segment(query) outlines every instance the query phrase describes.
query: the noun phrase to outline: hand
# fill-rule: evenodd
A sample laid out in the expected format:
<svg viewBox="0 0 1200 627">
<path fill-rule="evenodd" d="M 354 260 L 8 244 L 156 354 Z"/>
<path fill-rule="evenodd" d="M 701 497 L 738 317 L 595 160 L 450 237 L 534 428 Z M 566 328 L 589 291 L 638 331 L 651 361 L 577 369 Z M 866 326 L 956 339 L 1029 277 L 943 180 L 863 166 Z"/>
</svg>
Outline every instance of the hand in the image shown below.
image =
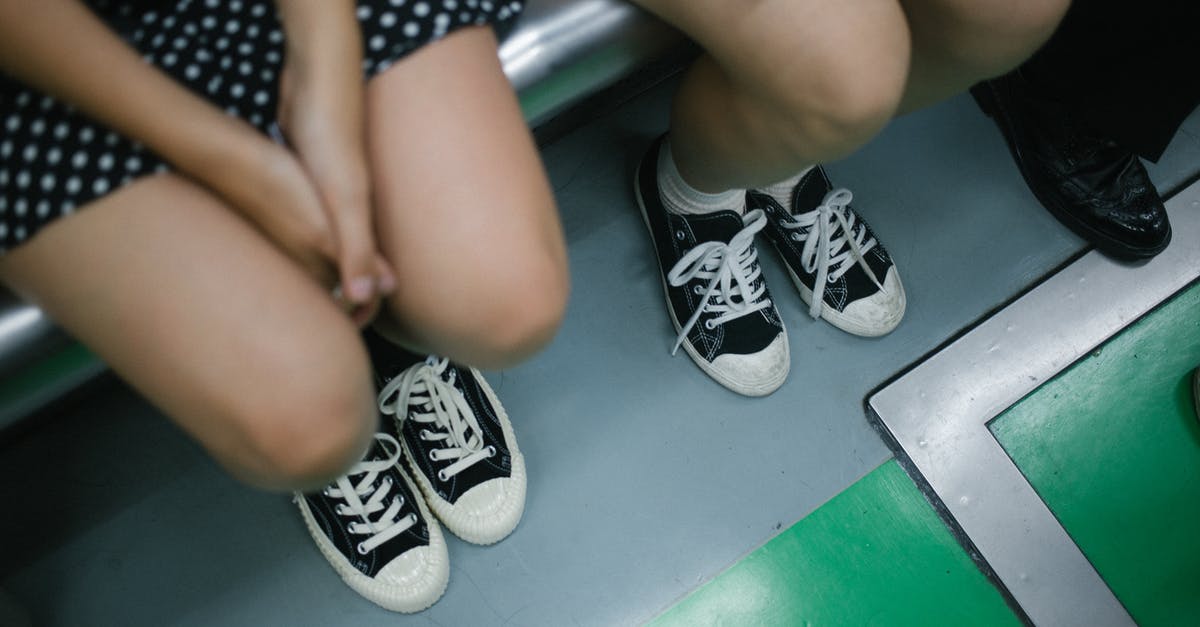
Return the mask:
<svg viewBox="0 0 1200 627">
<path fill-rule="evenodd" d="M 247 128 L 216 163 L 207 164 L 194 174 L 256 225 L 263 233 L 326 289 L 332 289 L 339 282 L 336 238 L 317 189 L 299 160 L 289 151 Z"/>
<path fill-rule="evenodd" d="M 278 119 L 285 138 L 316 189 L 335 239 L 341 296 L 353 307 L 355 321 L 363 325 L 377 313 L 381 299 L 395 289 L 395 279 L 389 264 L 378 251 L 375 241 L 370 203 L 370 186 L 363 136 L 363 84 L 360 72 L 361 56 L 356 36 L 352 42 L 336 41 L 331 45 L 317 46 L 323 53 L 317 56 L 311 48 L 300 52 L 289 50 L 288 60 L 281 77 Z"/>
<path fill-rule="evenodd" d="M 332 290 L 335 298 L 359 326 L 366 324 L 378 311 L 378 303 L 352 304 L 342 295 L 338 238 L 320 192 L 300 159 L 286 147 L 269 140 L 241 122 L 225 117 L 222 121 L 245 127 L 229 135 L 229 139 L 219 156 L 201 161 L 190 173 L 236 208 L 323 287 Z"/>
</svg>

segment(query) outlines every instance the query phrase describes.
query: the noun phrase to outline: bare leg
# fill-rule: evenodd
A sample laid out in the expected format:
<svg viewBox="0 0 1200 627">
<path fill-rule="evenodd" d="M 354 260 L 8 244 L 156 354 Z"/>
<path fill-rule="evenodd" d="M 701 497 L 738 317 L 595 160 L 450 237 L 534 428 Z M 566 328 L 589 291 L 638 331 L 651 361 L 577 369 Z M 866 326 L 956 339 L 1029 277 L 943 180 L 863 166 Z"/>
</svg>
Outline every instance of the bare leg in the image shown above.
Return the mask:
<svg viewBox="0 0 1200 627">
<path fill-rule="evenodd" d="M 541 163 L 511 87 L 497 59 L 495 38 L 490 28 L 477 27 L 461 30 L 413 54 L 370 82 L 367 94 L 367 126 L 378 235 L 384 255 L 394 263 L 398 286 L 377 328 L 416 350 L 444 355 L 457 361 L 483 367 L 502 367 L 524 358 L 548 342 L 562 320 L 568 289 L 565 247 L 556 209 Z"/>
<path fill-rule="evenodd" d="M 675 101 L 671 129 L 672 150 L 683 178 L 705 193 L 763 185 L 784 179 L 808 165 L 843 157 L 876 134 L 897 112 L 914 110 L 960 91 L 977 81 L 1003 72 L 1033 53 L 1050 35 L 1067 7 L 1068 0 L 863 0 L 816 2 L 809 0 L 765 0 L 748 3 L 732 3 L 719 0 L 640 0 L 641 4 L 696 39 L 707 52 L 690 70 Z"/>
<path fill-rule="evenodd" d="M 692 186 L 706 192 L 759 186 L 784 179 L 808 165 L 845 155 L 878 131 L 892 116 L 899 103 L 908 71 L 909 41 L 903 14 L 895 0 L 850 0 L 835 2 L 772 0 L 747 3 L 718 0 L 641 0 L 641 4 L 696 39 L 707 52 L 690 70 L 674 102 L 671 125 L 672 148 L 681 174 Z"/>
<path fill-rule="evenodd" d="M 178 176 L 164 175 L 140 180 L 45 228 L 34 240 L 0 258 L 0 278 L 43 309 L 200 442 L 228 471 L 250 483 L 279 490 L 320 486 L 358 460 L 376 424 L 367 360 L 355 328 L 320 288 L 252 228 L 212 195 Z"/>
</svg>

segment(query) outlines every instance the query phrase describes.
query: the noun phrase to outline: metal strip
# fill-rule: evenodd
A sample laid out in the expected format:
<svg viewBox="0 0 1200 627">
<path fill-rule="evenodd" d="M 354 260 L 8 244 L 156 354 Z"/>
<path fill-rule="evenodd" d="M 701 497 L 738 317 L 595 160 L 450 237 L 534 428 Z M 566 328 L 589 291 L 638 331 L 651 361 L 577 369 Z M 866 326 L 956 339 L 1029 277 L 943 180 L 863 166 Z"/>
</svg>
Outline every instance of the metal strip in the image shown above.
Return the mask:
<svg viewBox="0 0 1200 627">
<path fill-rule="evenodd" d="M 1142 266 L 1117 263 L 1091 251 L 868 399 L 869 409 L 890 434 L 1027 616 L 1038 625 L 1133 625 L 1133 620 L 986 427 L 997 415 L 1200 276 L 1200 184 L 1193 184 L 1167 202 L 1174 229 L 1173 242 L 1165 252 Z"/>
</svg>

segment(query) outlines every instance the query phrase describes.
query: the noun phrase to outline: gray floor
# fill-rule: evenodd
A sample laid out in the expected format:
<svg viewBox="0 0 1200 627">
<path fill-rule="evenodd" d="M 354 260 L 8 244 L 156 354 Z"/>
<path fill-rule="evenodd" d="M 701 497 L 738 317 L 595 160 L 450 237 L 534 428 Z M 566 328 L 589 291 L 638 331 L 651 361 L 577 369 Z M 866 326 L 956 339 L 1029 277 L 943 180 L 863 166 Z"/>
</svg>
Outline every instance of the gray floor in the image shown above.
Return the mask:
<svg viewBox="0 0 1200 627">
<path fill-rule="evenodd" d="M 863 399 L 870 390 L 1076 254 L 1084 245 L 1037 206 L 1016 172 L 996 130 L 965 96 L 898 121 L 854 157 L 828 167 L 834 179 L 855 192 L 855 207 L 871 221 L 900 266 L 910 301 L 906 320 L 896 332 L 880 340 L 857 339 L 811 319 L 773 256 L 765 252 L 766 274 L 789 329 L 793 359 L 791 379 L 771 398 L 740 398 L 707 379 L 685 356 L 668 355 L 673 340 L 650 247 L 630 194 L 630 174 L 645 143 L 664 127 L 669 83 L 545 148 L 544 155 L 560 201 L 571 254 L 573 293 L 566 324 L 551 348 L 520 368 L 488 374 L 514 421 L 531 476 L 526 516 L 514 535 L 494 547 L 478 548 L 450 538 L 452 577 L 444 599 L 424 614 L 402 618 L 378 609 L 346 589 L 314 549 L 292 504 L 284 497 L 255 492 L 234 483 L 137 396 L 111 380 L 58 408 L 33 428 L 0 438 L 0 585 L 42 625 L 378 625 L 400 623 L 454 625 L 610 625 L 645 621 L 891 457 L 864 417 Z M 1200 119 L 1194 116 L 1153 174 L 1162 189 L 1176 186 L 1200 163 Z"/>
</svg>

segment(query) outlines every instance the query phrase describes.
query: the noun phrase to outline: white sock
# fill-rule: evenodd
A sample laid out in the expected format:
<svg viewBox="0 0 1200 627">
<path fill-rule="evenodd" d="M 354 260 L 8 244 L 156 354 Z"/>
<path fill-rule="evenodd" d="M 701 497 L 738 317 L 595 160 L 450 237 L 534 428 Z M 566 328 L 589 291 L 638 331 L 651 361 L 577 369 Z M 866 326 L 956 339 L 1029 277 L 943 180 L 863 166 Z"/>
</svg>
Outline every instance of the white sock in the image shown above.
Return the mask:
<svg viewBox="0 0 1200 627">
<path fill-rule="evenodd" d="M 797 174 L 783 181 L 755 190 L 767 194 L 774 198 L 781 206 L 790 210 L 794 190 L 800 179 L 809 172 L 815 166 L 809 166 Z"/>
<path fill-rule="evenodd" d="M 736 211 L 739 215 L 745 213 L 745 190 L 737 189 L 711 194 L 698 191 L 683 180 L 675 164 L 670 147 L 669 140 L 664 140 L 658 158 L 658 180 L 661 199 L 666 209 L 674 214 L 691 215 L 706 214 L 724 210 Z"/>
</svg>

